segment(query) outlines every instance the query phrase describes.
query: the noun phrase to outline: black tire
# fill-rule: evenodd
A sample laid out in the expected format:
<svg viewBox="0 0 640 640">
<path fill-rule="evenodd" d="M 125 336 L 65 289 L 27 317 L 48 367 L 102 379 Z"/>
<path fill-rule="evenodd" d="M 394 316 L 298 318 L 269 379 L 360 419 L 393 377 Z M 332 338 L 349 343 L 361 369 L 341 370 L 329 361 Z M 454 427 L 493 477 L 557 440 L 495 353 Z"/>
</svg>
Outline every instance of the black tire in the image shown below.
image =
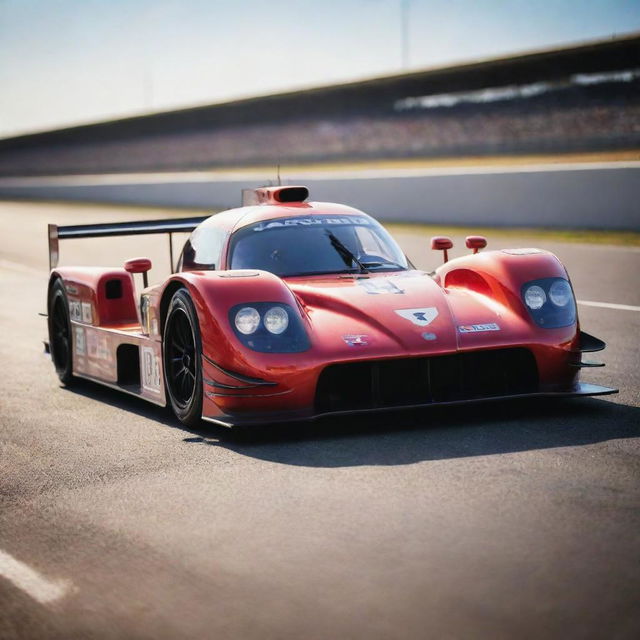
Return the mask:
<svg viewBox="0 0 640 640">
<path fill-rule="evenodd" d="M 69 307 L 65 289 L 61 280 L 57 279 L 53 284 L 49 292 L 48 309 L 48 322 L 50 350 L 53 363 L 60 381 L 65 385 L 69 385 L 73 379 L 72 373 L 73 369 L 72 353 L 73 347 L 72 330 L 69 315 Z"/>
<path fill-rule="evenodd" d="M 191 427 L 195 426 L 200 422 L 202 413 L 202 372 L 201 359 L 202 347 L 198 319 L 194 306 L 186 289 L 180 289 L 172 297 L 165 322 L 163 338 L 163 356 L 165 387 L 170 406 L 178 419 L 184 424 Z"/>
</svg>

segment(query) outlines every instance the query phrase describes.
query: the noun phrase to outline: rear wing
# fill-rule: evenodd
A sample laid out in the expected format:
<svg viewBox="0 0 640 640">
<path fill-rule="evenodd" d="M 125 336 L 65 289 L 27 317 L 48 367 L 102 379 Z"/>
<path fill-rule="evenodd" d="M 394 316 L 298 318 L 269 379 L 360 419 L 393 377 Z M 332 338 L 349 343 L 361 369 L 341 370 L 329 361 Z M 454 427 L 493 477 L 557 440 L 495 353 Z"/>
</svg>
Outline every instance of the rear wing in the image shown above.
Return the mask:
<svg viewBox="0 0 640 640">
<path fill-rule="evenodd" d="M 49 266 L 50 270 L 58 266 L 59 254 L 59 240 L 64 239 L 151 234 L 167 233 L 169 237 L 169 247 L 171 270 L 174 270 L 172 234 L 176 232 L 192 232 L 196 226 L 211 216 L 201 216 L 197 217 L 157 220 L 145 220 L 131 222 L 60 226 L 53 224 L 48 224 Z"/>
</svg>

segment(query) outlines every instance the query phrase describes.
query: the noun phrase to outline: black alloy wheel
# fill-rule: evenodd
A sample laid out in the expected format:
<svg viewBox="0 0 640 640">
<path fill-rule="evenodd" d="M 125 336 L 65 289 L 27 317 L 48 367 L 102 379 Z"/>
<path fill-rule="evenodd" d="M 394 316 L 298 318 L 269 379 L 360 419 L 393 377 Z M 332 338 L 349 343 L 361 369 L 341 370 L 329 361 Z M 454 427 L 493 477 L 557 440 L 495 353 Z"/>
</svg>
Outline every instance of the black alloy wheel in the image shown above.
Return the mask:
<svg viewBox="0 0 640 640">
<path fill-rule="evenodd" d="M 171 408 L 180 421 L 187 426 L 195 426 L 200 421 L 202 412 L 202 396 L 201 341 L 198 320 L 191 298 L 185 289 L 180 289 L 174 295 L 170 303 L 165 324 L 163 344 L 165 385 Z"/>
<path fill-rule="evenodd" d="M 62 281 L 57 279 L 50 289 L 48 305 L 48 318 L 49 340 L 51 355 L 58 376 L 61 382 L 68 385 L 73 380 L 72 369 L 72 347 L 73 343 L 67 296 Z"/>
</svg>

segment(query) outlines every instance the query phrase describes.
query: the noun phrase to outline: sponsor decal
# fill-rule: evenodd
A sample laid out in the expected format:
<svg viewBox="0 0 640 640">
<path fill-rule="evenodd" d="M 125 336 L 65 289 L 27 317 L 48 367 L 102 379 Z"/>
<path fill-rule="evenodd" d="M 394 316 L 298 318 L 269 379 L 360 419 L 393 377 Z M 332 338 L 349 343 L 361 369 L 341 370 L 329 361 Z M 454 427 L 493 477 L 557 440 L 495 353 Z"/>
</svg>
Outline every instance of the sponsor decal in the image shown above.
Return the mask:
<svg viewBox="0 0 640 640">
<path fill-rule="evenodd" d="M 82 322 L 88 324 L 92 324 L 92 310 L 91 303 L 87 302 L 81 302 L 82 316 Z"/>
<path fill-rule="evenodd" d="M 70 284 L 66 284 L 65 286 L 66 292 L 72 295 L 76 295 L 78 294 L 78 290 L 75 286 Z"/>
<path fill-rule="evenodd" d="M 428 326 L 438 315 L 438 310 L 434 307 L 427 308 L 404 309 L 395 310 L 395 313 L 408 320 L 418 326 Z"/>
<path fill-rule="evenodd" d="M 272 229 L 283 228 L 295 226 L 312 226 L 335 225 L 370 225 L 370 221 L 368 218 L 352 216 L 339 217 L 317 217 L 306 217 L 286 218 L 268 221 L 256 225 L 251 229 L 256 232 Z"/>
<path fill-rule="evenodd" d="M 76 354 L 80 356 L 84 356 L 86 352 L 85 333 L 84 328 L 80 327 L 75 327 L 75 348 Z"/>
<path fill-rule="evenodd" d="M 349 334 L 347 335 L 343 335 L 342 337 L 346 344 L 351 347 L 367 346 L 369 343 L 369 336 L 365 334 Z"/>
<path fill-rule="evenodd" d="M 392 294 L 404 294 L 404 290 L 400 288 L 391 281 L 387 279 L 376 278 L 368 280 L 364 279 L 357 281 L 358 285 L 364 288 L 367 294 L 375 295 L 387 293 Z"/>
<path fill-rule="evenodd" d="M 160 390 L 160 365 L 159 358 L 152 347 L 142 347 L 142 368 L 143 388 L 158 394 Z"/>
<path fill-rule="evenodd" d="M 462 325 L 458 327 L 460 333 L 482 332 L 493 331 L 499 331 L 501 330 L 498 324 L 494 323 L 489 323 L 485 324 Z"/>
<path fill-rule="evenodd" d="M 91 358 L 98 358 L 98 338 L 97 334 L 93 331 L 88 331 L 86 337 L 86 347 L 87 355 Z"/>
<path fill-rule="evenodd" d="M 78 301 L 69 301 L 69 311 L 71 320 L 77 322 L 81 322 L 82 318 L 81 303 Z"/>
<path fill-rule="evenodd" d="M 98 334 L 95 330 L 86 330 L 86 350 L 89 358 L 108 361 L 110 358 L 110 353 L 107 346 L 107 340 L 106 336 Z"/>
<path fill-rule="evenodd" d="M 422 333 L 422 336 L 424 340 L 431 341 L 436 340 L 437 338 L 436 334 L 427 332 L 426 333 Z"/>
</svg>

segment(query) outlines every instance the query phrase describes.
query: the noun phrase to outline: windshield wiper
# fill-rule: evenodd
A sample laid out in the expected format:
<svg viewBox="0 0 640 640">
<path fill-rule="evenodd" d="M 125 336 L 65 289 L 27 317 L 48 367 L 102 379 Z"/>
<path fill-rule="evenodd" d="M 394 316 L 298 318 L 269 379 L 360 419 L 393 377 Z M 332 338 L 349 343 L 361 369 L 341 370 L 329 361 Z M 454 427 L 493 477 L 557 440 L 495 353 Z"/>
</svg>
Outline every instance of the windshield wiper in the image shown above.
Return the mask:
<svg viewBox="0 0 640 640">
<path fill-rule="evenodd" d="M 366 261 L 362 263 L 365 268 L 374 268 L 384 266 L 384 267 L 388 266 L 402 270 L 406 270 L 406 267 L 392 261 L 385 261 L 383 262 L 375 261 L 370 262 Z"/>
<path fill-rule="evenodd" d="M 329 237 L 331 244 L 341 257 L 348 267 L 355 263 L 359 268 L 361 273 L 368 273 L 367 269 L 345 245 L 329 230 L 326 230 L 327 236 Z"/>
</svg>

